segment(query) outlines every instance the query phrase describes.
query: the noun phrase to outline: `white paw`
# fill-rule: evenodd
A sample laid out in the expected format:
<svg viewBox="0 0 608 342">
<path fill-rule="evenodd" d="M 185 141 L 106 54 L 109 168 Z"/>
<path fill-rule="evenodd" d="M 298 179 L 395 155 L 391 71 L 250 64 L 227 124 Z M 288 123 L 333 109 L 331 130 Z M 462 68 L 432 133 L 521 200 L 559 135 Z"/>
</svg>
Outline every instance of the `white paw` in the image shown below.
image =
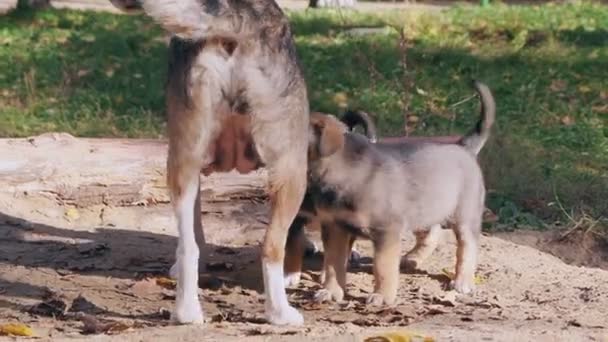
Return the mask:
<svg viewBox="0 0 608 342">
<path fill-rule="evenodd" d="M 475 291 L 475 286 L 473 280 L 469 280 L 469 281 L 457 277 L 456 279 L 450 282 L 450 289 L 453 289 L 462 294 L 469 294 Z"/>
<path fill-rule="evenodd" d="M 183 324 L 201 324 L 204 322 L 204 318 L 202 310 L 198 299 L 190 301 L 185 301 L 177 305 L 174 311 L 171 316 L 171 320 L 176 323 Z"/>
<path fill-rule="evenodd" d="M 169 271 L 169 276 L 174 279 L 177 279 L 178 277 L 178 265 L 177 260 L 171 267 Z"/>
<path fill-rule="evenodd" d="M 372 293 L 367 297 L 366 304 L 369 306 L 374 306 L 376 307 L 385 305 L 385 301 L 384 296 L 378 293 Z"/>
<path fill-rule="evenodd" d="M 317 291 L 314 296 L 314 300 L 319 303 L 326 302 L 334 301 L 339 302 L 343 300 L 344 294 L 343 290 L 339 288 L 335 290 L 332 291 L 324 288 Z"/>
<path fill-rule="evenodd" d="M 293 272 L 295 273 L 290 273 L 285 275 L 284 277 L 285 283 L 285 287 L 294 287 L 298 285 L 301 279 L 301 272 Z"/>
<path fill-rule="evenodd" d="M 301 325 L 305 322 L 301 313 L 300 313 L 294 308 L 288 305 L 279 310 L 266 310 L 266 317 L 269 323 L 275 325 Z"/>
</svg>

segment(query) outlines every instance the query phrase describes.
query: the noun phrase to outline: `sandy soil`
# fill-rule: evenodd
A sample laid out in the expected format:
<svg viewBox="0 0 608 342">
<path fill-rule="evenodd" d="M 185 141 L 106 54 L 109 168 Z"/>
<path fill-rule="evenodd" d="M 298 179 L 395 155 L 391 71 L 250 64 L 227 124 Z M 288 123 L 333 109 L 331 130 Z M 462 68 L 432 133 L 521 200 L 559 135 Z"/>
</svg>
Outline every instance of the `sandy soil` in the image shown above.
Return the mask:
<svg viewBox="0 0 608 342">
<path fill-rule="evenodd" d="M 174 222 L 167 204 L 150 206 L 112 207 L 100 205 L 72 210 L 46 198 L 23 196 L 19 198 L 0 198 L 0 322 L 22 322 L 32 327 L 43 340 L 89 340 L 93 332 L 99 341 L 159 341 L 168 340 L 191 341 L 209 340 L 320 341 L 324 340 L 357 341 L 381 331 L 405 330 L 432 337 L 439 341 L 608 341 L 608 270 L 571 266 L 554 256 L 489 235 L 482 238 L 479 272 L 481 282 L 475 295 L 459 296 L 445 290 L 448 279 L 444 270 L 453 271 L 455 246 L 451 232 L 445 231 L 444 242 L 420 272 L 402 274 L 398 305 L 392 308 L 370 309 L 365 306 L 365 296 L 373 289 L 370 263 L 371 249 L 369 243 L 357 242 L 364 256 L 360 264 L 350 267 L 347 301 L 337 304 L 314 304 L 311 299 L 318 287 L 320 256 L 308 258 L 306 278 L 299 287 L 288 290 L 290 301 L 305 314 L 305 327 L 273 327 L 264 323 L 261 272 L 257 247 L 264 231 L 267 209 L 265 204 L 248 200 L 219 203 L 203 208 L 207 239 L 210 244 L 205 261 L 208 271 L 201 275 L 200 295 L 208 322 L 201 326 L 172 326 L 166 318 L 175 297 L 171 284 L 159 277 L 165 276 L 172 262 L 176 243 Z M 537 245 L 540 240 L 526 239 L 526 244 Z M 405 237 L 403 246 L 410 246 L 411 239 Z"/>
</svg>

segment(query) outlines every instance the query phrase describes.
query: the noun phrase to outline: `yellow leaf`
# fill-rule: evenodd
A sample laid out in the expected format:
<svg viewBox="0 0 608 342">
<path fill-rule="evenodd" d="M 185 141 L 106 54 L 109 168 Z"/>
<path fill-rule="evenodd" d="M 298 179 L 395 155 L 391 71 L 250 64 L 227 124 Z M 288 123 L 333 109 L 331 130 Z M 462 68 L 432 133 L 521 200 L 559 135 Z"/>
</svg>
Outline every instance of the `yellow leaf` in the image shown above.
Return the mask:
<svg viewBox="0 0 608 342">
<path fill-rule="evenodd" d="M 447 268 L 443 268 L 442 271 L 442 273 L 446 276 L 451 280 L 454 280 L 455 276 L 455 274 L 454 273 L 449 271 Z"/>
<path fill-rule="evenodd" d="M 447 269 L 448 268 L 443 268 L 442 271 L 443 274 L 451 280 L 454 280 L 455 278 L 455 274 Z M 474 283 L 477 285 L 482 284 L 485 280 L 482 276 L 478 275 L 475 275 L 474 278 Z"/>
<path fill-rule="evenodd" d="M 28 326 L 24 324 L 18 323 L 10 323 L 6 324 L 0 325 L 0 335 L 19 336 L 34 336 L 34 333 L 32 329 Z"/>
<path fill-rule="evenodd" d="M 580 85 L 578 88 L 579 92 L 583 93 L 587 93 L 591 92 L 591 88 L 589 86 L 585 85 Z"/>
<path fill-rule="evenodd" d="M 434 339 L 432 337 L 426 336 L 419 334 L 406 331 L 400 332 L 394 332 L 384 333 L 377 336 L 368 337 L 363 341 L 368 342 L 412 342 L 420 339 L 424 342 L 434 342 Z"/>
<path fill-rule="evenodd" d="M 157 277 L 156 280 L 156 284 L 159 286 L 169 289 L 174 289 L 176 286 L 176 281 L 172 279 L 165 277 Z"/>
<path fill-rule="evenodd" d="M 561 123 L 566 126 L 572 126 L 575 122 L 574 118 L 568 115 L 565 116 L 561 118 Z"/>
<path fill-rule="evenodd" d="M 338 92 L 334 94 L 333 98 L 333 102 L 342 108 L 346 108 L 348 105 L 348 97 L 346 93 L 342 92 Z"/>
<path fill-rule="evenodd" d="M 65 211 L 65 215 L 68 219 L 72 220 L 76 220 L 80 217 L 79 212 L 76 208 L 69 208 Z"/>
</svg>

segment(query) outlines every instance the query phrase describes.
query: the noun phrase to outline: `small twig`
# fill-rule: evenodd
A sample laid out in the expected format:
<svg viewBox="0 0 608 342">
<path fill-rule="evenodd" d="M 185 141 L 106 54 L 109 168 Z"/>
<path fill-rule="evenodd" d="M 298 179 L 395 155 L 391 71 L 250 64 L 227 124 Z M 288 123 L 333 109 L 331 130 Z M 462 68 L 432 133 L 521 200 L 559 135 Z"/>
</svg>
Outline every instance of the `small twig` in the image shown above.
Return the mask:
<svg viewBox="0 0 608 342">
<path fill-rule="evenodd" d="M 451 105 L 448 106 L 454 108 L 455 107 L 465 103 L 477 97 L 476 93 L 462 100 Z"/>
</svg>

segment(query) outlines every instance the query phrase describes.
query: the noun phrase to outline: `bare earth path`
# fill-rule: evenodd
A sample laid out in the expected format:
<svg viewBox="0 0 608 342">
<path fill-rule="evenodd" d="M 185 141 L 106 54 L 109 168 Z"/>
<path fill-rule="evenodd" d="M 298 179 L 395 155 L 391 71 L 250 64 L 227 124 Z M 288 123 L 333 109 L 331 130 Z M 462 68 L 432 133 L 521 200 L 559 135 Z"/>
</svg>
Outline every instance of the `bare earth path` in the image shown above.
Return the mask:
<svg viewBox="0 0 608 342">
<path fill-rule="evenodd" d="M 366 295 L 372 288 L 370 264 L 371 249 L 367 243 L 359 243 L 365 258 L 350 269 L 348 295 L 346 303 L 315 305 L 311 299 L 318 287 L 319 256 L 308 258 L 306 278 L 300 287 L 288 290 L 290 300 L 304 313 L 306 325 L 295 328 L 269 326 L 263 322 L 262 284 L 257 245 L 262 237 L 267 208 L 264 199 L 264 172 L 246 176 L 224 175 L 205 180 L 202 186 L 205 202 L 202 206 L 207 239 L 210 245 L 205 263 L 209 271 L 202 274 L 200 295 L 209 322 L 203 326 L 171 326 L 166 317 L 174 298 L 174 291 L 164 278 L 172 262 L 176 240 L 173 219 L 168 205 L 163 181 L 165 144 L 158 141 L 76 139 L 63 135 L 47 135 L 34 139 L 0 140 L 0 322 L 21 322 L 30 325 L 43 340 L 66 341 L 88 340 L 87 330 L 101 332 L 94 341 L 216 341 L 223 340 L 280 341 L 358 341 L 378 331 L 408 330 L 444 341 L 608 341 L 608 271 L 567 265 L 559 259 L 534 249 L 489 236 L 482 237 L 478 291 L 473 296 L 457 296 L 443 290 L 449 279 L 445 272 L 453 270 L 455 246 L 450 232 L 446 231 L 444 242 L 421 272 L 401 274 L 400 303 L 395 308 L 369 309 L 364 305 Z M 402 243 L 408 247 L 411 241 L 408 235 Z"/>
</svg>

